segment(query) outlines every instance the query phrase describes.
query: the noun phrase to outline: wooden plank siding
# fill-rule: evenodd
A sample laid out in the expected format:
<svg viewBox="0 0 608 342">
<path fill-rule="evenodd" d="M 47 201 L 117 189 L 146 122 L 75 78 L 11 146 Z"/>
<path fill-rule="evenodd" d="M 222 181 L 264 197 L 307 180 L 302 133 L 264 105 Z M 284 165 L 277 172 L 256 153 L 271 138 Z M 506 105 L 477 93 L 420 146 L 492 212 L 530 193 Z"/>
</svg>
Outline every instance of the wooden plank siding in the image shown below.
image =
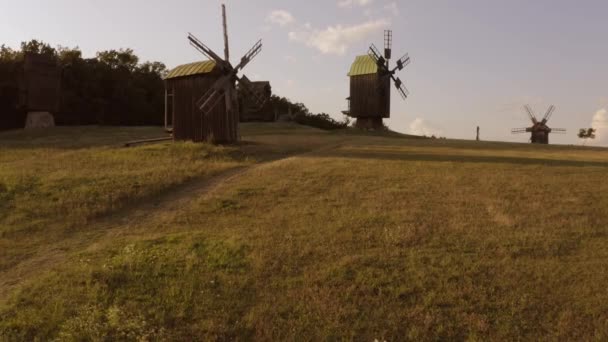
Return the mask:
<svg viewBox="0 0 608 342">
<path fill-rule="evenodd" d="M 357 118 L 370 117 L 377 117 L 386 118 L 390 117 L 390 77 L 382 82 L 382 88 L 378 87 L 380 80 L 378 73 L 354 76 L 350 76 L 350 116 Z"/>
<path fill-rule="evenodd" d="M 215 73 L 202 74 L 170 79 L 166 80 L 166 87 L 173 92 L 173 135 L 175 140 L 189 140 L 197 142 L 226 143 L 232 143 L 238 140 L 237 132 L 238 128 L 238 108 L 232 111 L 231 115 L 227 115 L 225 101 L 221 100 L 208 115 L 203 115 L 201 111 L 197 108 L 196 103 L 214 83 L 220 77 Z"/>
</svg>

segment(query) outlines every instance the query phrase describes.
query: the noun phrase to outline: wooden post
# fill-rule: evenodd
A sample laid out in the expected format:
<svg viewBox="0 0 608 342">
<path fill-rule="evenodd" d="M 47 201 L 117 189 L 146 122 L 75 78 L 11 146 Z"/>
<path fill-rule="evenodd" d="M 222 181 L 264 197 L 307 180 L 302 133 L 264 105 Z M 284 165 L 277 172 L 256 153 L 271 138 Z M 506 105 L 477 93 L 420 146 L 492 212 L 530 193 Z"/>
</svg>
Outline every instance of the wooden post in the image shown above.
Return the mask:
<svg viewBox="0 0 608 342">
<path fill-rule="evenodd" d="M 480 131 L 480 127 L 478 125 L 477 128 L 477 132 L 476 141 L 480 141 L 480 134 L 479 136 Z"/>
<path fill-rule="evenodd" d="M 165 88 L 164 99 L 165 103 L 164 110 L 164 128 L 167 129 L 168 129 L 168 95 L 166 81 L 165 82 Z"/>
</svg>

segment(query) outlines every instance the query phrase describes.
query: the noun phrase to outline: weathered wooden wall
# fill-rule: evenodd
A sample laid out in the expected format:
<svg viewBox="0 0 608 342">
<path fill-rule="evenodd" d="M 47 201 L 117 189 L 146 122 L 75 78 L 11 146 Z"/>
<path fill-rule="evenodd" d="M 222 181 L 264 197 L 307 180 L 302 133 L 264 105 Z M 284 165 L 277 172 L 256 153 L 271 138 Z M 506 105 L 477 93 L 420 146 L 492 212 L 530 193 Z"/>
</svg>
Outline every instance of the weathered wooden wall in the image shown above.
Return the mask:
<svg viewBox="0 0 608 342">
<path fill-rule="evenodd" d="M 350 77 L 350 116 L 355 117 L 377 117 L 388 118 L 390 115 L 390 77 L 383 81 L 380 90 L 378 87 L 380 81 L 377 73 L 364 75 L 354 76 Z"/>
<path fill-rule="evenodd" d="M 175 140 L 191 140 L 197 142 L 201 142 L 205 141 L 215 143 L 232 143 L 238 141 L 238 108 L 234 108 L 231 115 L 227 115 L 225 101 L 221 100 L 209 114 L 205 115 L 197 108 L 196 103 L 219 77 L 215 74 L 204 74 L 180 78 L 166 80 L 166 86 L 169 92 L 173 92 L 173 102 L 170 111 L 173 115 L 173 135 Z"/>
</svg>

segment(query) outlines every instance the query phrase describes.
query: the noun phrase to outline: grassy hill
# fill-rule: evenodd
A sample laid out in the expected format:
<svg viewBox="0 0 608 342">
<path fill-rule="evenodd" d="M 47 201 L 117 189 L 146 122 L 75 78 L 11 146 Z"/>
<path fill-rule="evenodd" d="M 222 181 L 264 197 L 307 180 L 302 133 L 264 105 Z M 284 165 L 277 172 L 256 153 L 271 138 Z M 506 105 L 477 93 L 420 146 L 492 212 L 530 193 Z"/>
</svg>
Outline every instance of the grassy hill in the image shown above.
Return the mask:
<svg viewBox="0 0 608 342">
<path fill-rule="evenodd" d="M 131 148 L 120 147 L 125 140 L 163 135 L 158 128 L 57 128 L 46 132 L 0 132 L 0 340 L 214 340 L 295 340 L 360 339 L 364 340 L 515 339 L 600 340 L 608 338 L 608 205 L 608 150 L 593 148 L 421 139 L 405 136 L 322 131 L 288 124 L 250 124 L 242 126 L 243 143 L 229 147 L 170 142 Z"/>
</svg>

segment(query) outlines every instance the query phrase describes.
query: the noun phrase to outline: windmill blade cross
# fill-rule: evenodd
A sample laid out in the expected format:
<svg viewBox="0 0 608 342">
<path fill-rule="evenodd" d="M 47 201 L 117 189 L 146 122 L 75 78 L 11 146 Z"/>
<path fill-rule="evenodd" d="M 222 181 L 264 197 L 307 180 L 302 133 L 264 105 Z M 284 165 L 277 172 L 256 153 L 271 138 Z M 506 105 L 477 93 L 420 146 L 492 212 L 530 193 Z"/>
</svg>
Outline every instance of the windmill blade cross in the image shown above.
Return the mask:
<svg viewBox="0 0 608 342">
<path fill-rule="evenodd" d="M 209 48 L 197 38 L 189 32 L 188 39 L 190 42 L 190 44 L 210 59 L 215 61 L 220 64 L 224 64 L 224 60 L 223 60 Z"/>
<path fill-rule="evenodd" d="M 553 128 L 552 130 L 551 128 L 551 133 L 562 134 L 566 134 L 566 129 L 562 128 Z"/>
</svg>

